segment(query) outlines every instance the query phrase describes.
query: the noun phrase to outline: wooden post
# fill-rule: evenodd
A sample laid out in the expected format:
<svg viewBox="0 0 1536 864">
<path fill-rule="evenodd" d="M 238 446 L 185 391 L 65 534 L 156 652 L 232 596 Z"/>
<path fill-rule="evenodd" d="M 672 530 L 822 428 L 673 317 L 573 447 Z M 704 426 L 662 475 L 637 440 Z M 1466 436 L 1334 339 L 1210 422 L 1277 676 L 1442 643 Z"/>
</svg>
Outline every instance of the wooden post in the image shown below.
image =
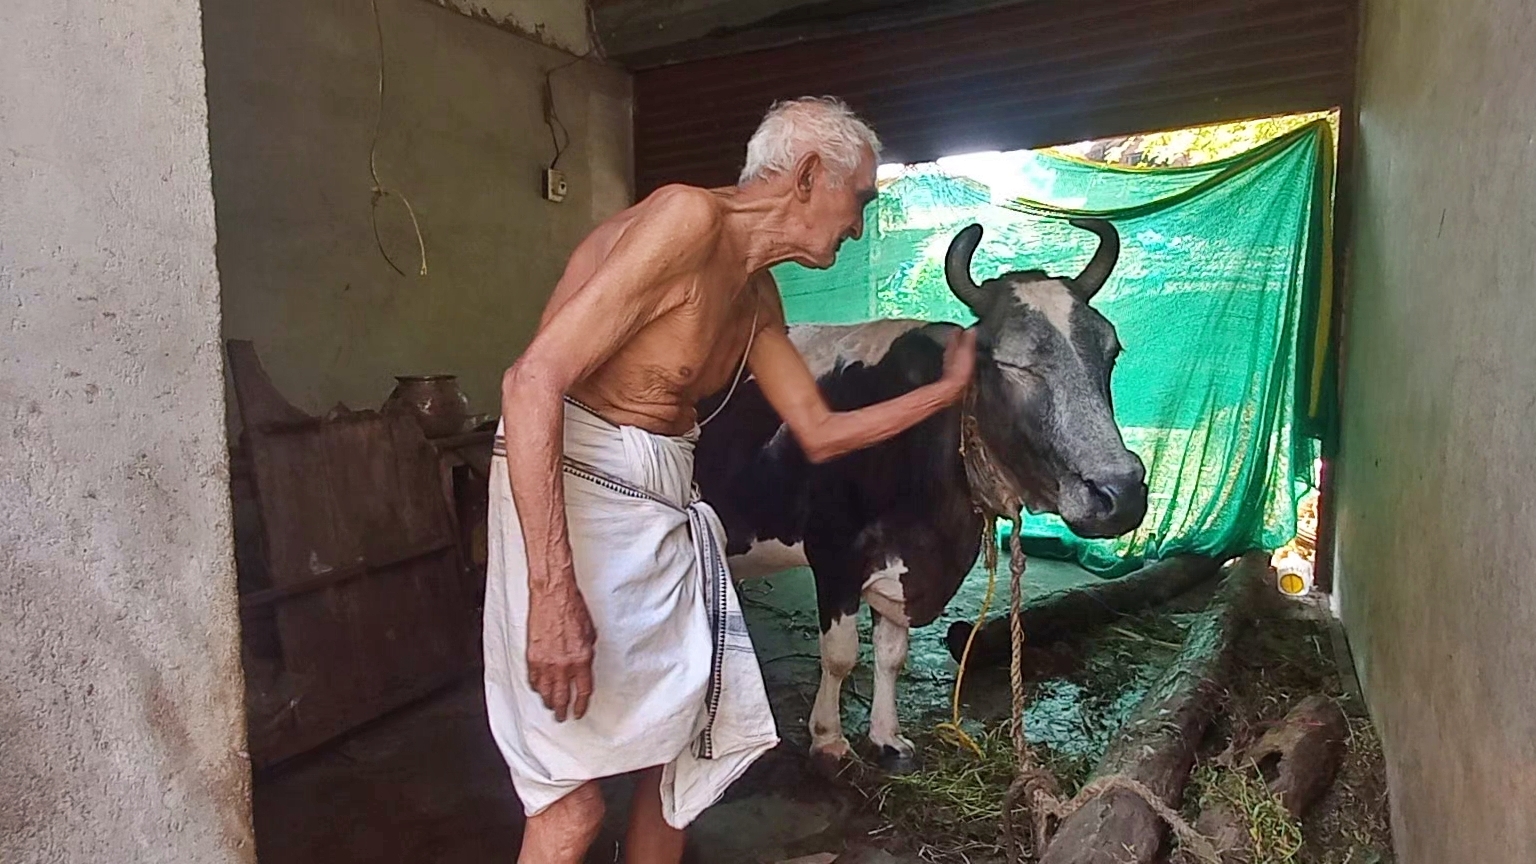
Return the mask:
<svg viewBox="0 0 1536 864">
<path fill-rule="evenodd" d="M 1028 601 L 1022 613 L 1024 631 L 1031 646 L 1043 647 L 1065 638 L 1080 634 L 1134 612 L 1165 602 L 1216 575 L 1220 564 L 1216 559 L 1198 556 L 1175 556 L 1152 564 L 1124 577 L 1056 592 Z M 974 668 L 1008 664 L 1010 656 L 1009 617 L 1003 614 L 984 623 L 971 648 L 967 667 Z M 954 622 L 946 635 L 946 644 L 955 660 L 959 662 L 972 627 L 969 622 Z"/>
<path fill-rule="evenodd" d="M 1191 627 L 1182 650 L 1121 729 L 1096 768 L 1092 779 L 1119 776 L 1140 783 L 1170 808 L 1178 809 L 1194 761 L 1196 749 L 1222 692 L 1237 634 L 1250 618 L 1271 575 L 1266 556 L 1257 552 L 1247 554 L 1229 568 L 1226 579 L 1210 606 Z M 1087 801 L 1064 820 L 1042 856 L 1040 864 L 1149 864 L 1159 858 L 1166 827 L 1147 802 L 1126 789 L 1113 788 Z"/>
</svg>

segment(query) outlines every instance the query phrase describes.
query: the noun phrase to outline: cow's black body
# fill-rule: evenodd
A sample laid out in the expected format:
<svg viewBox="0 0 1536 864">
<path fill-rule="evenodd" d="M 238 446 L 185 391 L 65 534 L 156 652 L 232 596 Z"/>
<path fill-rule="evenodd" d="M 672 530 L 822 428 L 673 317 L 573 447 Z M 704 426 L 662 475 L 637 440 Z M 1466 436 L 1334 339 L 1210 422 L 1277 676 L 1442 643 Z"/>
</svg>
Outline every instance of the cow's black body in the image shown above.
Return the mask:
<svg viewBox="0 0 1536 864">
<path fill-rule="evenodd" d="M 815 575 L 823 631 L 834 617 L 858 612 L 865 578 L 897 560 L 906 566 L 901 580 L 909 625 L 922 627 L 937 618 L 978 556 L 982 521 L 973 507 L 959 453 L 959 408 L 948 409 L 888 441 L 821 465 L 810 464 L 753 382 L 747 380 L 703 433 L 697 450 L 696 475 L 703 497 L 718 510 L 726 527 L 730 554 L 745 554 L 754 542 L 775 540 L 790 546 L 801 544 Z M 935 324 L 915 328 L 894 340 L 879 361 L 840 363 L 819 378 L 820 386 L 833 410 L 848 410 L 887 400 L 940 378 L 945 341 L 955 325 Z"/>
<path fill-rule="evenodd" d="M 907 655 L 908 627 L 926 625 L 939 616 L 978 557 L 983 522 L 972 501 L 960 447 L 961 410 L 954 406 L 886 441 L 820 465 L 811 463 L 750 379 L 704 429 L 696 453 L 696 478 L 703 496 L 722 516 L 733 556 L 773 541 L 802 550 L 814 573 L 821 619 L 822 679 L 809 721 L 813 757 L 840 760 L 850 752 L 840 724 L 839 689 L 858 659 L 857 611 L 865 601 L 872 607 L 875 674 L 869 735 L 887 766 L 901 766 L 913 756 L 912 743 L 900 735 L 895 699 L 896 679 Z M 1102 219 L 1073 221 L 1101 238 L 1093 258 L 1076 279 L 1054 278 L 1039 271 L 1017 271 L 976 284 L 968 269 L 983 230 L 967 227 L 950 243 L 945 271 L 950 290 L 976 315 L 977 359 L 968 402 L 975 412 L 977 442 L 1007 478 L 1010 493 L 1033 511 L 1057 513 L 1081 537 L 1113 537 L 1139 525 L 1146 509 L 1145 468 L 1125 446 L 1114 420 L 1109 381 L 1120 348 L 1113 326 L 1088 303 L 1111 272 L 1119 249 L 1118 233 Z M 897 397 L 942 377 L 945 347 L 957 325 L 905 321 L 877 321 L 848 327 L 793 327 L 790 334 L 833 411 L 850 411 Z"/>
</svg>

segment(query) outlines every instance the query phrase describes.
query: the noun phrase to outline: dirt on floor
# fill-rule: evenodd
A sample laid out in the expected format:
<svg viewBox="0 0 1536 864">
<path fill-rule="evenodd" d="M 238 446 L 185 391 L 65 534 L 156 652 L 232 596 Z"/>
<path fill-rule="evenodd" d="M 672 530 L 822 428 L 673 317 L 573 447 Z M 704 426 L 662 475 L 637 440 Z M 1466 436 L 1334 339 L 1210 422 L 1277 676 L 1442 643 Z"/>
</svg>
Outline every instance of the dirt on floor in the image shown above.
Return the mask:
<svg viewBox="0 0 1536 864">
<path fill-rule="evenodd" d="M 1252 860 L 1314 864 L 1392 864 L 1392 856 L 1385 768 L 1380 743 L 1359 696 L 1350 670 L 1341 670 L 1336 661 L 1342 646 L 1342 632 L 1325 617 L 1304 614 L 1306 607 L 1294 607 L 1292 615 L 1268 618 L 1263 626 L 1247 631 L 1240 645 L 1237 668 L 1226 703 L 1207 740 L 1187 800 L 1193 804 L 1214 786 L 1230 786 L 1234 774 L 1246 788 L 1241 797 L 1249 802 L 1249 831 L 1261 854 Z M 1329 696 L 1343 708 L 1348 726 L 1343 761 L 1329 791 L 1305 814 L 1299 825 L 1291 824 L 1265 794 L 1255 766 L 1217 767 L 1217 756 L 1253 742 L 1267 725 L 1284 717 L 1298 703 L 1314 693 Z"/>
<path fill-rule="evenodd" d="M 999 818 L 1003 794 L 1013 776 L 1008 732 L 1009 692 L 1005 670 L 975 670 L 968 676 L 962 702 L 963 726 L 982 751 L 979 758 L 934 729 L 950 716 L 955 667 L 941 638 L 950 621 L 975 618 L 986 586 L 986 574 L 974 573 L 940 621 L 913 634 L 910 660 L 898 692 L 904 730 L 918 745 L 922 768 L 906 776 L 889 776 L 860 761 L 830 779 L 810 769 L 805 725 L 819 677 L 814 585 L 803 569 L 741 586 L 745 608 L 784 743 L 757 763 L 692 829 L 688 860 L 710 864 L 768 864 L 825 853 L 846 864 L 1001 861 Z M 514 861 L 522 829 L 521 810 L 487 728 L 478 681 L 473 680 L 370 726 L 342 742 L 258 776 L 254 792 L 260 864 L 424 864 L 475 864 Z M 1262 788 L 1236 785 L 1213 765 L 1215 755 L 1314 692 L 1337 698 L 1349 713 L 1351 734 L 1345 763 L 1332 790 L 1298 827 L 1274 820 L 1270 809 L 1255 805 L 1254 837 L 1268 851 L 1252 863 L 1387 864 L 1391 859 L 1380 748 L 1335 662 L 1337 634 L 1323 616 L 1297 605 L 1290 614 L 1245 632 L 1228 702 L 1204 744 L 1189 801 L 1234 790 L 1263 804 Z M 1209 598 L 1209 586 L 1149 614 L 1126 619 L 1069 643 L 1030 648 L 1026 729 L 1036 752 L 1071 793 L 1080 785 L 1116 730 L 1178 650 L 1189 623 Z M 871 675 L 866 621 L 863 660 L 844 691 L 844 721 L 849 740 L 860 741 L 867 727 Z M 587 861 L 616 862 L 629 784 L 625 777 L 605 783 L 610 816 Z M 1031 560 L 1028 579 L 1032 594 L 1095 578 L 1069 565 Z"/>
<path fill-rule="evenodd" d="M 1186 790 L 1185 815 L 1193 823 L 1203 803 L 1215 800 L 1237 810 L 1250 845 L 1232 860 L 1258 864 L 1392 864 L 1384 764 L 1379 743 L 1347 669 L 1341 674 L 1342 632 L 1317 603 L 1282 600 L 1277 596 L 1260 625 L 1242 631 L 1229 687 L 1201 746 L 1191 783 Z M 1000 821 L 1003 796 L 1015 775 L 1006 702 L 1007 682 L 1002 670 L 984 670 L 965 686 L 965 725 L 981 752 L 979 756 L 956 746 L 945 736 L 928 730 L 916 736 L 927 761 L 922 771 L 905 777 L 889 777 L 856 765 L 843 778 L 864 797 L 880 824 L 865 837 L 900 860 L 980 863 L 1004 860 Z M 1204 607 L 1214 586 L 1207 585 L 1161 608 L 1120 621 L 1068 643 L 1031 647 L 1025 667 L 1034 671 L 1027 688 L 1026 728 L 1034 755 L 1056 775 L 1062 792 L 1071 796 L 1082 786 L 1110 739 L 1178 651 L 1190 622 Z M 1349 729 L 1343 762 L 1329 791 L 1298 821 L 1290 818 L 1264 785 L 1264 777 L 1254 765 L 1231 764 L 1231 753 L 1242 749 L 1309 695 L 1325 695 L 1343 707 Z"/>
</svg>

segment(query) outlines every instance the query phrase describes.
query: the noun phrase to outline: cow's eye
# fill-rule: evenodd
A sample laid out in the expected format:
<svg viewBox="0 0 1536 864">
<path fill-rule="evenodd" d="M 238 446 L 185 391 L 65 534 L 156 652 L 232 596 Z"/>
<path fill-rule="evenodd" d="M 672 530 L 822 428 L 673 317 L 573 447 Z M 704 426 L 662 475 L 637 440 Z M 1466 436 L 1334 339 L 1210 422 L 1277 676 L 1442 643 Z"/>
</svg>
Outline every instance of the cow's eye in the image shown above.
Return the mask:
<svg viewBox="0 0 1536 864">
<path fill-rule="evenodd" d="M 1031 372 L 1033 366 L 1012 362 L 994 357 L 994 361 L 998 366 L 1021 372 Z"/>
</svg>

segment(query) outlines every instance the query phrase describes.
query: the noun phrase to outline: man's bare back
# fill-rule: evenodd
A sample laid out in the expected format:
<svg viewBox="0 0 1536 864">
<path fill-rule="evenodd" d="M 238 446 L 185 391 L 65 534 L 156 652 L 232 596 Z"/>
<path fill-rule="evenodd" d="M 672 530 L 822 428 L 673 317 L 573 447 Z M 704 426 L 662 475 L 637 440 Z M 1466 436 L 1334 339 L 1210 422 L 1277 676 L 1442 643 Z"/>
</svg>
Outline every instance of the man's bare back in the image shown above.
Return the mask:
<svg viewBox="0 0 1536 864">
<path fill-rule="evenodd" d="M 570 395 L 617 425 L 631 425 L 660 434 L 685 434 L 696 422 L 695 404 L 729 385 L 741 366 L 754 328 L 784 327 L 782 308 L 775 283 L 767 272 L 744 273 L 742 252 L 723 233 L 712 236 L 713 247 L 701 251 L 695 269 L 672 278 L 661 289 L 676 306 L 641 328 L 593 373 L 570 388 Z M 541 328 L 586 283 L 636 220 L 673 205 L 681 195 L 711 207 L 724 208 L 727 190 L 703 190 L 686 187 L 667 187 L 604 222 L 576 248 L 541 320 Z"/>
</svg>

